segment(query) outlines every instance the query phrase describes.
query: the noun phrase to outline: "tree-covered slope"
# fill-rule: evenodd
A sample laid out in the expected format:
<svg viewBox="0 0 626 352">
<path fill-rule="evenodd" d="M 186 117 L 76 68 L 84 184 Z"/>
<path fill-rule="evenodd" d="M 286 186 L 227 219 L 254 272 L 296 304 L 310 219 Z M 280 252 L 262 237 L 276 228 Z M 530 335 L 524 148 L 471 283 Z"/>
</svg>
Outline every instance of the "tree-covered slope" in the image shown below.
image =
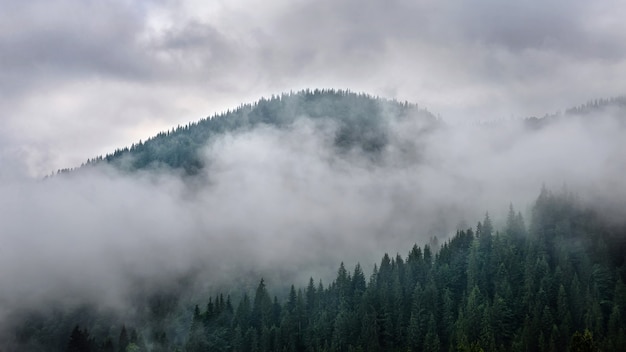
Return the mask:
<svg viewBox="0 0 626 352">
<path fill-rule="evenodd" d="M 226 286 L 222 292 L 204 292 L 200 299 L 190 285 L 148 289 L 132 298 L 132 314 L 112 314 L 94 306 L 68 309 L 51 307 L 43 312 L 15 316 L 10 329 L 11 351 L 432 351 L 513 351 L 626 350 L 626 227 L 619 215 L 602 213 L 603 204 L 582 203 L 569 192 L 555 193 L 543 189 L 535 202 L 527 222 L 511 208 L 505 226 L 496 229 L 488 215 L 477 226 L 459 231 L 440 247 L 436 245 L 406 248 L 404 255 L 384 256 L 371 273 L 341 254 L 347 265 L 341 264 L 334 280 L 329 283 L 312 278 L 307 286 L 281 291 L 289 282 L 260 282 L 255 291 Z M 357 150 L 373 156 L 396 141 L 391 124 L 404 119 L 422 119 L 428 127 L 437 126 L 439 121 L 430 113 L 413 105 L 348 92 L 315 90 L 275 96 L 184 126 L 89 162 L 93 164 L 108 163 L 129 171 L 163 166 L 195 174 L 206 166 L 202 148 L 229 132 L 247 132 L 262 126 L 288 130 L 300 117 L 324 124 L 329 122 L 333 154 Z M 622 98 L 589 103 L 561 114 L 526 120 L 519 134 L 503 135 L 507 140 L 542 135 L 551 143 L 539 145 L 521 143 L 520 153 L 501 154 L 517 156 L 543 152 L 556 141 L 563 142 L 559 131 L 570 122 L 583 130 L 609 113 L 626 117 Z M 476 155 L 451 159 L 454 168 L 434 168 L 435 177 L 425 179 L 424 188 L 437 184 L 437 179 L 459 167 L 467 171 L 469 162 L 493 166 L 471 175 L 477 179 L 498 180 L 505 157 L 500 157 L 492 164 L 479 162 L 490 154 L 491 143 Z M 471 198 L 463 198 L 462 187 L 453 188 L 452 195 L 474 207 L 484 207 L 475 197 L 489 191 L 490 183 L 460 183 L 478 189 Z M 431 137 L 429 146 L 450 144 L 467 130 Z M 471 139 L 476 141 L 507 129 L 475 127 Z M 500 200 L 509 196 L 522 178 L 514 177 L 508 188 L 498 187 Z M 401 171 L 420 178 L 420 169 L 408 167 Z M 496 154 L 513 147 L 498 140 Z M 401 191 L 415 193 L 415 177 Z M 440 193 L 464 178 L 434 188 Z M 456 221 L 447 207 L 440 217 Z M 612 200 L 624 199 L 614 186 Z M 409 207 L 402 217 L 414 216 L 414 209 Z M 533 159 L 530 167 L 546 167 Z M 407 231 L 406 235 L 416 237 L 425 235 Z M 387 221 L 382 231 L 387 231 L 393 222 Z M 453 149 L 453 155 L 464 155 L 461 150 Z M 176 228 L 170 236 L 178 240 Z M 412 130 L 405 134 L 413 141 Z M 280 272 L 280 263 L 271 268 Z M 233 275 L 231 283 L 242 279 Z M 307 224 L 308 218 L 296 218 Z M 342 228 L 329 221 L 340 232 Z"/>
<path fill-rule="evenodd" d="M 351 271 L 341 263 L 335 280 L 326 285 L 312 278 L 306 287 L 292 287 L 288 295 L 273 295 L 262 279 L 255 292 L 232 292 L 236 300 L 223 293 L 189 304 L 181 304 L 174 296 L 156 292 L 150 299 L 138 304 L 145 314 L 127 325 L 92 313 L 83 312 L 29 320 L 15 334 L 20 350 L 43 350 L 33 346 L 47 346 L 48 351 L 410 351 L 616 351 L 626 350 L 626 230 L 624 225 L 604 221 L 600 214 L 579 204 L 571 194 L 542 191 L 534 206 L 529 225 L 511 206 L 505 228 L 495 229 L 488 215 L 474 228 L 460 231 L 439 248 L 413 246 L 405 257 L 384 255 L 371 274 L 366 274 L 358 263 Z"/>
<path fill-rule="evenodd" d="M 196 173 L 205 166 L 200 150 L 220 134 L 251 129 L 263 124 L 283 128 L 293 124 L 298 118 L 325 119 L 336 124 L 334 139 L 336 147 L 346 149 L 356 147 L 368 151 L 377 151 L 386 144 L 388 136 L 388 124 L 395 120 L 407 118 L 421 119 L 427 124 L 436 124 L 437 120 L 434 115 L 414 104 L 404 103 L 341 90 L 319 90 L 315 89 L 274 96 L 268 99 L 263 98 L 252 104 L 244 104 L 235 109 L 160 133 L 149 139 L 118 150 L 103 157 L 99 157 L 89 160 L 87 164 L 91 164 L 105 161 L 127 170 L 134 170 L 154 166 L 165 166 L 176 169 L 183 169 L 190 174 Z"/>
<path fill-rule="evenodd" d="M 580 105 L 566 109 L 564 113 L 559 112 L 551 114 L 545 114 L 542 118 L 530 117 L 524 119 L 526 126 L 532 129 L 544 127 L 557 121 L 564 118 L 570 119 L 574 118 L 583 119 L 590 119 L 590 123 L 599 116 L 613 116 L 623 124 L 626 124 L 626 96 L 619 96 L 610 98 L 592 100 Z"/>
<path fill-rule="evenodd" d="M 128 147 L 120 148 L 105 156 L 99 156 L 88 160 L 86 165 L 92 165 L 104 162 L 109 163 L 123 170 L 131 171 L 153 167 L 164 167 L 183 170 L 188 174 L 195 174 L 206 166 L 206 161 L 202 155 L 202 148 L 213 142 L 216 138 L 227 133 L 246 131 L 264 125 L 279 128 L 287 128 L 297 120 L 303 118 L 327 121 L 335 124 L 336 129 L 333 137 L 336 147 L 341 150 L 357 148 L 367 152 L 375 152 L 386 146 L 390 137 L 389 123 L 406 119 L 418 119 L 426 129 L 441 125 L 441 120 L 432 113 L 416 104 L 387 99 L 341 90 L 308 90 L 274 95 L 269 98 L 262 98 L 257 102 L 241 105 L 235 109 L 224 112 L 162 132 L 144 141 L 139 141 Z M 540 118 L 530 117 L 524 119 L 524 124 L 530 129 L 538 129 L 552 124 L 561 119 L 584 118 L 593 118 L 597 115 L 614 115 L 626 124 L 626 97 L 621 96 L 605 99 L 597 99 L 578 106 L 566 109 L 564 113 L 547 114 Z M 502 121 L 487 124 L 501 124 Z"/>
</svg>

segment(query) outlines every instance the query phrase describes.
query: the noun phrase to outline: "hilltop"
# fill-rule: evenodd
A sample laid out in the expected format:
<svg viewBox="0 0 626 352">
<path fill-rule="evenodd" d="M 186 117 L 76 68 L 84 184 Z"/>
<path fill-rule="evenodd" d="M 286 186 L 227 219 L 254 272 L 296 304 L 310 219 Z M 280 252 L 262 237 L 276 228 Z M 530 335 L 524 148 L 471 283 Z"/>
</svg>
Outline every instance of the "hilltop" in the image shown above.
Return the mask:
<svg viewBox="0 0 626 352">
<path fill-rule="evenodd" d="M 205 166 L 200 154 L 201 148 L 218 136 L 227 133 L 249 130 L 262 125 L 285 128 L 293 124 L 296 120 L 304 118 L 329 121 L 336 124 L 334 142 L 337 148 L 342 149 L 358 148 L 370 152 L 379 150 L 387 143 L 389 122 L 408 118 L 421 119 L 428 125 L 435 126 L 438 121 L 434 114 L 416 104 L 387 99 L 341 90 L 320 90 L 316 89 L 289 93 L 263 98 L 253 103 L 243 104 L 233 110 L 229 110 L 158 134 L 148 140 L 135 143 L 128 147 L 120 148 L 109 154 L 88 160 L 85 165 L 97 164 L 103 161 L 129 171 L 157 166 L 165 166 L 176 169 L 182 169 L 188 174 L 195 174 Z"/>
</svg>

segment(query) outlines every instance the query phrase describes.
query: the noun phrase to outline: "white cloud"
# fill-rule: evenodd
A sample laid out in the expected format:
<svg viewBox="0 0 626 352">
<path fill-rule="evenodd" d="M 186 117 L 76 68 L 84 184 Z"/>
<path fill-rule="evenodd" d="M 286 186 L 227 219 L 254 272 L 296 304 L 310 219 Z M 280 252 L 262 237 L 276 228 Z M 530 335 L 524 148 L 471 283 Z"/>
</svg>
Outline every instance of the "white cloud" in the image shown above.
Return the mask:
<svg viewBox="0 0 626 352">
<path fill-rule="evenodd" d="M 4 114 L 0 123 L 2 137 L 16 143 L 2 153 L 20 149 L 28 164 L 40 164 L 30 168 L 36 177 L 55 169 L 75 166 L 113 146 L 122 147 L 168 127 L 200 118 L 273 93 L 308 87 L 346 88 L 420 103 L 449 120 L 479 120 L 549 113 L 594 98 L 624 94 L 626 84 L 619 78 L 624 71 L 626 49 L 620 33 L 624 33 L 618 2 L 595 4 L 556 1 L 503 4 L 485 0 L 468 4 L 461 2 L 365 2 L 360 1 L 194 2 L 151 1 L 142 3 L 117 1 L 101 5 L 72 0 L 27 3 L 4 0 L 2 6 L 10 9 L 1 16 L 0 48 L 5 55 L 0 63 L 0 110 Z M 80 135 L 101 137 L 82 140 Z M 67 143 L 69 133 L 76 142 Z M 146 118 L 160 121 L 146 123 Z"/>
</svg>

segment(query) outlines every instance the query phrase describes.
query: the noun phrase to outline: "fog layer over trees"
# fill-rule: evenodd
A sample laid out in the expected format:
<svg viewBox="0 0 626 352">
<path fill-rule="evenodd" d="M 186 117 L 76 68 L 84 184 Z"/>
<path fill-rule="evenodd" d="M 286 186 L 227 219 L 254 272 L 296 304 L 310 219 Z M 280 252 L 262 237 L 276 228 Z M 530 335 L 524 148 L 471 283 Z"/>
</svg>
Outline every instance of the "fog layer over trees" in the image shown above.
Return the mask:
<svg viewBox="0 0 626 352">
<path fill-rule="evenodd" d="M 542 185 L 570 190 L 584 207 L 596 208 L 600 221 L 618 225 L 625 214 L 626 185 L 622 175 L 626 172 L 624 109 L 619 99 L 588 104 L 565 114 L 533 119 L 464 126 L 449 125 L 417 106 L 337 91 L 308 91 L 264 100 L 163 134 L 101 158 L 90 160 L 84 167 L 40 181 L 12 179 L 0 185 L 0 323 L 7 332 L 24 310 L 49 313 L 56 309 L 69 310 L 88 304 L 131 320 L 142 314 L 133 302 L 145 292 L 183 291 L 190 302 L 198 293 L 248 286 L 262 277 L 280 291 L 292 283 L 303 287 L 311 276 L 330 282 L 339 263 L 362 263 L 367 276 L 382 253 L 404 253 L 416 243 L 421 247 L 436 236 L 439 243 L 482 220 L 487 210 L 498 229 L 504 224 L 511 201 L 527 217 Z"/>
</svg>

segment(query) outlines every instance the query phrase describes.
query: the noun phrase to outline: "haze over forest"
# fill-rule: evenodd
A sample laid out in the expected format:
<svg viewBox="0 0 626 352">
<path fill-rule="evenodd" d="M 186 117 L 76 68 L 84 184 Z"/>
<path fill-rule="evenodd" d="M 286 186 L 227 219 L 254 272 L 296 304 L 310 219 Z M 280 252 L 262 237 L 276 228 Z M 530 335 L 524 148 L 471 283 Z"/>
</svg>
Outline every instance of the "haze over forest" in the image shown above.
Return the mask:
<svg viewBox="0 0 626 352">
<path fill-rule="evenodd" d="M 624 258 L 610 250 L 623 247 L 626 205 L 626 99 L 623 7 L 613 1 L 591 4 L 582 1 L 512 4 L 481 0 L 469 5 L 456 1 L 446 3 L 289 1 L 214 3 L 153 1 L 100 3 L 69 0 L 50 2 L 0 0 L 0 54 L 0 308 L 0 350 L 46 350 L 46 343 L 57 343 L 51 350 L 69 350 L 82 329 L 66 331 L 76 323 L 94 332 L 90 351 L 127 346 L 117 340 L 121 323 L 134 324 L 147 343 L 142 350 L 201 350 L 212 344 L 207 322 L 201 344 L 194 345 L 194 304 L 205 305 L 206 297 L 220 292 L 233 295 L 233 305 L 263 279 L 287 308 L 289 286 L 304 287 L 312 277 L 323 282 L 332 296 L 340 262 L 352 269 L 359 262 L 365 277 L 378 272 L 374 265 L 384 253 L 406 255 L 415 244 L 433 251 L 433 274 L 446 260 L 436 256 L 440 245 L 457 240 L 458 257 L 468 256 L 470 246 L 480 240 L 477 222 L 493 222 L 493 236 L 514 248 L 541 248 L 538 223 L 572 230 L 555 243 L 587 250 L 588 259 L 576 269 L 591 301 L 604 297 L 602 309 L 590 308 L 566 329 L 560 317 L 553 322 L 559 333 L 546 332 L 545 340 L 529 340 L 526 325 L 517 327 L 505 338 L 446 337 L 439 313 L 432 312 L 441 346 L 519 348 L 537 345 L 549 351 L 551 337 L 569 347 L 575 333 L 590 329 L 601 347 L 625 345 L 609 322 L 619 322 L 620 296 L 614 288 L 625 280 Z M 272 329 L 257 322 L 235 339 L 237 323 L 228 321 L 222 350 L 264 348 L 250 334 Z M 176 295 L 176 305 L 157 329 L 139 303 L 161 293 Z M 371 347 L 354 332 L 350 343 L 321 338 L 315 350 L 345 350 Z M 424 336 L 406 342 L 401 337 L 385 340 L 382 333 L 375 347 L 384 350 L 428 345 Z M 529 243 L 512 240 L 511 213 L 526 221 Z M 496 304 L 496 288 L 476 281 L 490 307 Z M 556 246 L 551 241 L 546 250 L 550 276 L 557 269 Z M 469 277 L 466 289 L 451 293 L 463 306 L 473 290 Z M 566 220 L 536 215 L 562 205 Z M 530 264 L 542 250 L 528 250 L 515 254 Z M 606 273 L 606 292 L 597 288 L 596 272 Z M 289 348 L 301 351 L 314 345 L 313 341 L 299 342 Z M 402 317 L 397 331 L 410 331 L 408 317 Z M 355 293 L 351 320 L 361 315 Z M 167 344 L 150 333 L 167 331 Z M 457 321 L 463 321 L 463 308 L 453 308 Z M 605 253 L 610 263 L 594 261 Z M 426 335 L 427 316 L 421 329 Z"/>
<path fill-rule="evenodd" d="M 181 2 L 150 0 L 139 3 L 120 0 L 104 3 L 72 0 L 28 1 L 2 0 L 0 49 L 3 54 L 0 75 L 0 154 L 3 178 L 19 175 L 40 177 L 58 169 L 78 165 L 86 159 L 150 137 L 159 132 L 273 94 L 309 88 L 339 88 L 422 104 L 452 124 L 540 116 L 596 99 L 622 95 L 626 89 L 622 74 L 625 68 L 625 10 L 620 1 L 566 1 L 503 3 L 489 0 L 440 2 L 430 1 L 411 2 L 313 1 L 236 1 L 206 3 L 194 0 Z"/>
<path fill-rule="evenodd" d="M 398 253 L 414 244 L 437 246 L 458 231 L 470 227 L 488 211 L 498 226 L 504 225 L 509 204 L 513 203 L 530 218 L 530 208 L 542 186 L 571 189 L 584 205 L 600 211 L 605 222 L 622 225 L 624 214 L 624 116 L 623 98 L 594 102 L 551 117 L 452 127 L 417 105 L 385 100 L 348 92 L 312 90 L 279 96 L 164 133 L 102 157 L 93 158 L 82 167 L 40 180 L 9 182 L 2 186 L 3 200 L 2 313 L 5 318 L 22 311 L 88 304 L 130 315 L 134 296 L 176 289 L 182 284 L 187 295 L 227 288 L 248 287 L 260 276 L 279 288 L 294 282 L 302 285 L 312 276 L 330 282 L 338 262 L 365 263 L 366 273 L 382 252 Z"/>
</svg>

